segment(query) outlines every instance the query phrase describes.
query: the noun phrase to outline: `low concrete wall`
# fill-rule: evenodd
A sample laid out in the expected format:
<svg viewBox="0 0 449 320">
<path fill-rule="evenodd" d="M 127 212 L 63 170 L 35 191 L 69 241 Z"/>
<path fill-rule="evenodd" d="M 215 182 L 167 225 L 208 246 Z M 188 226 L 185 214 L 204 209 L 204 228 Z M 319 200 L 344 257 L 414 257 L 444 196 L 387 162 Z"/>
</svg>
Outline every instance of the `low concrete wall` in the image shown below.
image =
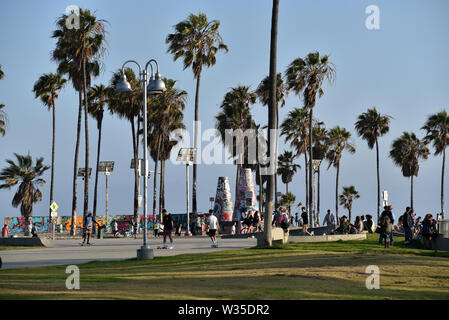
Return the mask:
<svg viewBox="0 0 449 320">
<path fill-rule="evenodd" d="M 358 240 L 365 240 L 366 238 L 366 233 L 360 233 L 362 234 L 358 234 L 336 235 L 332 235 L 310 236 L 291 236 L 290 234 L 289 238 L 288 243 L 300 243 L 309 242 L 307 243 L 316 242 L 321 242 L 336 241 L 343 240 L 341 241 Z"/>
<path fill-rule="evenodd" d="M 437 250 L 449 251 L 449 238 L 444 235 L 440 234 L 438 238 L 436 240 L 436 246 Z"/>
<path fill-rule="evenodd" d="M 275 244 L 277 243 L 282 244 L 288 243 L 289 235 L 290 234 L 283 232 L 285 231 L 281 228 L 273 228 L 272 231 L 272 243 Z M 255 234 L 255 235 L 257 239 L 257 246 L 261 246 L 265 245 L 264 234 L 263 232 L 260 232 Z"/>
<path fill-rule="evenodd" d="M 51 247 L 51 241 L 49 240 L 36 237 L 35 238 L 31 237 L 18 237 L 16 238 L 0 238 L 0 246 L 32 246 L 47 247 Z"/>
</svg>

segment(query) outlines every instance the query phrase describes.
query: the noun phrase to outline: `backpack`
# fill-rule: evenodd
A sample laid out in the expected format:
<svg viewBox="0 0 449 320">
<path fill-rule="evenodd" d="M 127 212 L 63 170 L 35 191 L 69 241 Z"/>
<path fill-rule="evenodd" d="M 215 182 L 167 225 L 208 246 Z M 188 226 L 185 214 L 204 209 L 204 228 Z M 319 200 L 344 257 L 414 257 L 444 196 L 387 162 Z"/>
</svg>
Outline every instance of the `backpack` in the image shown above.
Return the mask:
<svg viewBox="0 0 449 320">
<path fill-rule="evenodd" d="M 387 216 L 389 215 L 384 215 L 381 219 L 380 224 L 382 231 L 387 233 L 391 233 L 392 229 L 391 223 L 391 219 Z"/>
<path fill-rule="evenodd" d="M 286 215 L 285 213 L 280 216 L 280 224 L 283 229 L 285 229 L 289 227 L 289 220 L 287 214 Z"/>
</svg>

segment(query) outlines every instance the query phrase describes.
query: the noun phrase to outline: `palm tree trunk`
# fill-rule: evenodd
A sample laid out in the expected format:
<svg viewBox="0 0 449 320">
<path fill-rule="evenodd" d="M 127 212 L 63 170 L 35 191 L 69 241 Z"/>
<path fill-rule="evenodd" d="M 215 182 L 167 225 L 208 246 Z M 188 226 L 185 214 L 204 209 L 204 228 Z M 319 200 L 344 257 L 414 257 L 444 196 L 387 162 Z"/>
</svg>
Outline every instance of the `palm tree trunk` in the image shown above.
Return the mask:
<svg viewBox="0 0 449 320">
<path fill-rule="evenodd" d="M 411 182 L 410 197 L 410 206 L 413 210 L 413 186 L 414 178 L 413 173 L 411 177 Z"/>
<path fill-rule="evenodd" d="M 318 168 L 318 173 L 317 192 L 317 211 L 318 223 L 320 223 L 320 165 Z"/>
<path fill-rule="evenodd" d="M 446 149 L 444 146 L 443 153 L 443 159 L 442 168 L 441 185 L 441 213 L 443 216 L 443 218 L 445 218 L 444 207 L 444 175 L 445 169 Z"/>
<path fill-rule="evenodd" d="M 97 195 L 98 183 L 99 167 L 100 157 L 101 145 L 102 125 L 102 120 L 101 117 L 98 123 L 98 136 L 97 153 L 96 170 L 95 183 L 94 190 L 93 211 L 93 216 L 95 222 L 96 215 L 97 203 Z M 94 222 L 93 226 L 93 234 L 97 233 L 96 232 L 96 225 Z"/>
<path fill-rule="evenodd" d="M 55 156 L 55 134 L 56 136 L 55 129 L 55 107 L 54 94 L 52 97 L 52 125 L 52 157 L 51 174 L 50 195 L 50 205 L 51 205 L 54 199 L 54 192 L 53 194 L 54 186 L 54 176 Z M 49 209 L 49 216 L 51 219 L 51 209 Z"/>
<path fill-rule="evenodd" d="M 72 201 L 72 216 L 71 235 L 74 236 L 76 235 L 76 228 L 77 206 L 77 179 L 78 163 L 78 159 L 80 143 L 81 124 L 82 116 L 82 95 L 81 91 L 78 92 L 79 98 L 79 108 L 78 113 L 77 132 L 76 145 L 75 149 L 74 164 L 73 186 Z"/>
<path fill-rule="evenodd" d="M 376 137 L 376 157 L 377 175 L 377 221 L 380 221 L 380 177 L 379 158 L 379 152 L 378 141 Z"/>
<path fill-rule="evenodd" d="M 196 90 L 195 99 L 195 121 L 194 128 L 195 126 L 194 137 L 194 146 L 197 150 L 198 152 L 198 138 L 199 132 L 198 132 L 199 110 L 199 95 L 200 87 L 201 73 L 200 73 L 197 78 Z M 192 200 L 192 209 L 194 214 L 198 213 L 197 212 L 197 169 L 196 158 L 193 164 L 193 177 Z"/>
<path fill-rule="evenodd" d="M 276 149 L 273 153 L 271 146 L 273 143 L 273 139 L 274 137 L 277 146 L 277 133 L 276 120 L 277 98 L 276 94 L 277 90 L 277 74 L 276 70 L 277 54 L 278 15 L 279 5 L 279 0 L 273 0 L 271 30 L 270 53 L 270 70 L 269 74 L 270 86 L 268 112 L 268 122 L 269 130 L 268 141 L 270 160 L 270 166 L 274 166 L 277 159 Z M 272 222 L 273 200 L 273 188 L 276 172 L 276 171 L 268 176 L 267 187 L 267 196 L 264 220 L 264 239 L 266 245 L 271 246 L 272 244 Z M 275 137 L 271 136 L 275 128 Z"/>
<path fill-rule="evenodd" d="M 165 209 L 165 162 L 166 162 L 165 160 L 161 160 L 161 167 L 160 186 L 160 213 L 164 207 Z"/>
<path fill-rule="evenodd" d="M 155 163 L 154 178 L 154 183 L 153 190 L 154 188 L 153 197 L 153 220 L 156 215 L 157 205 L 157 174 L 159 158 L 160 149 L 160 145 L 161 141 L 160 136 L 156 139 L 158 139 L 158 146 L 156 158 Z"/>
<path fill-rule="evenodd" d="M 274 175 L 275 189 L 274 193 L 275 195 L 275 208 L 277 208 L 279 206 L 278 201 L 278 183 L 277 174 Z M 279 128 L 279 115 L 278 106 L 276 103 L 276 128 Z M 277 155 L 278 146 L 278 142 L 276 139 L 276 148 L 275 146 L 276 153 Z"/>
<path fill-rule="evenodd" d="M 309 173 L 308 171 L 309 179 L 309 187 L 308 191 L 309 195 L 309 208 L 310 212 L 309 216 L 311 217 L 310 220 L 312 227 L 314 227 L 313 214 L 313 189 L 312 191 L 313 168 L 312 164 L 313 160 L 313 150 L 312 145 L 313 141 L 312 137 L 313 133 L 312 129 L 313 111 L 313 107 L 311 104 L 309 107 L 310 110 L 309 117 L 309 161 L 308 167 Z"/>
<path fill-rule="evenodd" d="M 309 192 L 308 185 L 309 187 L 308 173 L 308 161 L 307 150 L 304 154 L 305 168 L 305 184 L 306 202 L 305 201 L 306 212 L 310 213 L 309 212 Z"/>
<path fill-rule="evenodd" d="M 83 79 L 84 103 L 85 137 L 85 168 L 84 191 L 84 199 L 83 216 L 86 216 L 88 213 L 88 208 L 89 186 L 89 147 L 88 124 L 88 106 L 87 89 L 86 66 L 86 59 L 83 59 Z"/>
<path fill-rule="evenodd" d="M 236 176 L 235 193 L 235 199 L 237 199 L 238 193 L 238 186 L 240 178 L 241 164 L 237 163 L 236 172 Z M 236 218 L 238 217 L 234 217 L 234 219 Z"/>
<path fill-rule="evenodd" d="M 138 214 L 138 210 L 139 182 L 139 168 L 138 149 L 137 151 L 138 145 L 138 136 L 136 137 L 134 118 L 130 119 L 130 120 L 132 132 L 133 148 L 133 155 L 135 168 L 134 169 L 134 201 L 133 199 L 134 207 L 134 215 L 135 223 L 137 223 Z"/>
<path fill-rule="evenodd" d="M 352 210 L 350 209 L 348 209 L 349 221 L 350 224 L 352 220 L 352 216 L 351 218 L 352 214 L 351 215 Z"/>
<path fill-rule="evenodd" d="M 338 194 L 339 176 L 339 165 L 337 165 L 336 180 L 336 184 L 335 201 L 335 207 L 336 215 L 337 225 L 339 224 L 338 207 Z"/>
</svg>

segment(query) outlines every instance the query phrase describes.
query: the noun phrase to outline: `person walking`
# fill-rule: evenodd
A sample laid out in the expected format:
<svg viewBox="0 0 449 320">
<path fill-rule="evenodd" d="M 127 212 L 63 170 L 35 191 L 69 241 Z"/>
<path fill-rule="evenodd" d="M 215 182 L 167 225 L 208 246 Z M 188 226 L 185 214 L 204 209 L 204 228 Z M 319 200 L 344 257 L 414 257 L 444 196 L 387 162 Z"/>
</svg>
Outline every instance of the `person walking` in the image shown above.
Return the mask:
<svg viewBox="0 0 449 320">
<path fill-rule="evenodd" d="M 253 228 L 254 232 L 258 232 L 261 231 L 260 224 L 259 225 L 260 221 L 260 216 L 259 211 L 256 211 L 253 218 Z"/>
<path fill-rule="evenodd" d="M 82 247 L 85 243 L 88 245 L 90 245 L 90 239 L 92 231 L 93 224 L 94 222 L 98 224 L 96 225 L 100 225 L 93 219 L 92 214 L 93 213 L 88 213 L 87 216 L 85 216 L 83 223 L 84 228 L 83 241 L 81 245 Z M 87 244 L 86 242 L 87 239 Z"/>
<path fill-rule="evenodd" d="M 327 225 L 327 229 L 329 234 L 335 230 L 336 223 L 335 222 L 335 217 L 333 213 L 330 209 L 328 209 L 323 222 L 323 226 L 326 225 Z"/>
<path fill-rule="evenodd" d="M 303 233 L 308 235 L 312 235 L 312 234 L 308 232 L 308 226 L 309 222 L 308 218 L 308 214 L 305 207 L 303 207 L 302 206 L 301 211 L 302 209 L 301 216 L 303 223 Z"/>
<path fill-rule="evenodd" d="M 402 220 L 404 231 L 405 236 L 405 240 L 404 244 L 406 245 L 411 243 L 413 234 L 412 232 L 413 220 L 412 213 L 413 215 L 413 209 L 409 207 L 407 207 L 405 212 L 402 216 Z"/>
<path fill-rule="evenodd" d="M 117 237 L 118 235 L 118 224 L 116 220 L 113 220 L 112 223 L 112 232 L 114 237 Z"/>
<path fill-rule="evenodd" d="M 218 245 L 216 239 L 216 234 L 220 227 L 218 221 L 217 217 L 213 214 L 213 210 L 209 210 L 209 216 L 207 220 L 208 227 L 209 231 L 208 234 L 212 242 L 211 248 L 218 248 Z"/>
<path fill-rule="evenodd" d="M 162 248 L 165 249 L 167 248 L 166 241 L 167 236 L 169 237 L 170 241 L 170 245 L 167 249 L 174 249 L 172 234 L 172 232 L 174 228 L 174 222 L 172 218 L 171 214 L 168 213 L 166 209 L 162 209 L 163 217 L 163 224 L 164 230 L 163 235 L 164 239 L 163 240 L 163 244 Z"/>
<path fill-rule="evenodd" d="M 8 236 L 9 229 L 7 224 L 6 223 L 2 229 L 2 236 L 3 238 L 7 238 Z"/>
</svg>

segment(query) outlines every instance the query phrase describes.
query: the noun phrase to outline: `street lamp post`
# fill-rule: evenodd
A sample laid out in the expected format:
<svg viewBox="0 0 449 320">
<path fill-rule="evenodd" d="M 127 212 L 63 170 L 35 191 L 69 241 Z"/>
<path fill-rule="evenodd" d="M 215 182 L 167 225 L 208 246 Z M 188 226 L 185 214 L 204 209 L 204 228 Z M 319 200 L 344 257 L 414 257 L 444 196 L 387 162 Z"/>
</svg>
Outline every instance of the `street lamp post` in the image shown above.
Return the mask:
<svg viewBox="0 0 449 320">
<path fill-rule="evenodd" d="M 186 205 L 187 223 L 187 227 L 185 235 L 187 236 L 191 236 L 190 227 L 189 206 L 190 208 L 189 201 L 190 196 L 189 191 L 189 165 L 195 161 L 196 157 L 196 148 L 181 148 L 178 154 L 177 161 L 182 161 L 186 163 Z"/>
<path fill-rule="evenodd" d="M 99 172 L 105 172 L 106 193 L 106 201 L 105 205 L 106 220 L 105 231 L 108 231 L 108 183 L 108 178 L 111 172 L 113 171 L 114 167 L 114 161 L 101 161 L 99 164 Z"/>
<path fill-rule="evenodd" d="M 159 94 L 166 90 L 165 85 L 159 72 L 159 67 L 157 61 L 151 58 L 146 64 L 144 69 L 142 69 L 139 63 L 134 60 L 127 60 L 122 66 L 122 76 L 120 81 L 117 85 L 115 91 L 118 92 L 128 92 L 132 91 L 131 84 L 127 81 L 125 73 L 125 65 L 131 62 L 136 64 L 139 69 L 140 81 L 143 87 L 144 123 L 144 191 L 143 195 L 144 205 L 144 224 L 143 245 L 137 252 L 137 259 L 141 260 L 146 259 L 152 259 L 154 256 L 153 250 L 149 246 L 147 242 L 147 215 L 148 209 L 147 202 L 148 180 L 148 129 L 147 125 L 148 121 L 147 116 L 147 97 L 148 91 L 150 95 Z M 151 76 L 148 82 L 148 66 L 151 66 Z M 156 65 L 156 74 L 154 74 L 152 62 Z"/>
</svg>

